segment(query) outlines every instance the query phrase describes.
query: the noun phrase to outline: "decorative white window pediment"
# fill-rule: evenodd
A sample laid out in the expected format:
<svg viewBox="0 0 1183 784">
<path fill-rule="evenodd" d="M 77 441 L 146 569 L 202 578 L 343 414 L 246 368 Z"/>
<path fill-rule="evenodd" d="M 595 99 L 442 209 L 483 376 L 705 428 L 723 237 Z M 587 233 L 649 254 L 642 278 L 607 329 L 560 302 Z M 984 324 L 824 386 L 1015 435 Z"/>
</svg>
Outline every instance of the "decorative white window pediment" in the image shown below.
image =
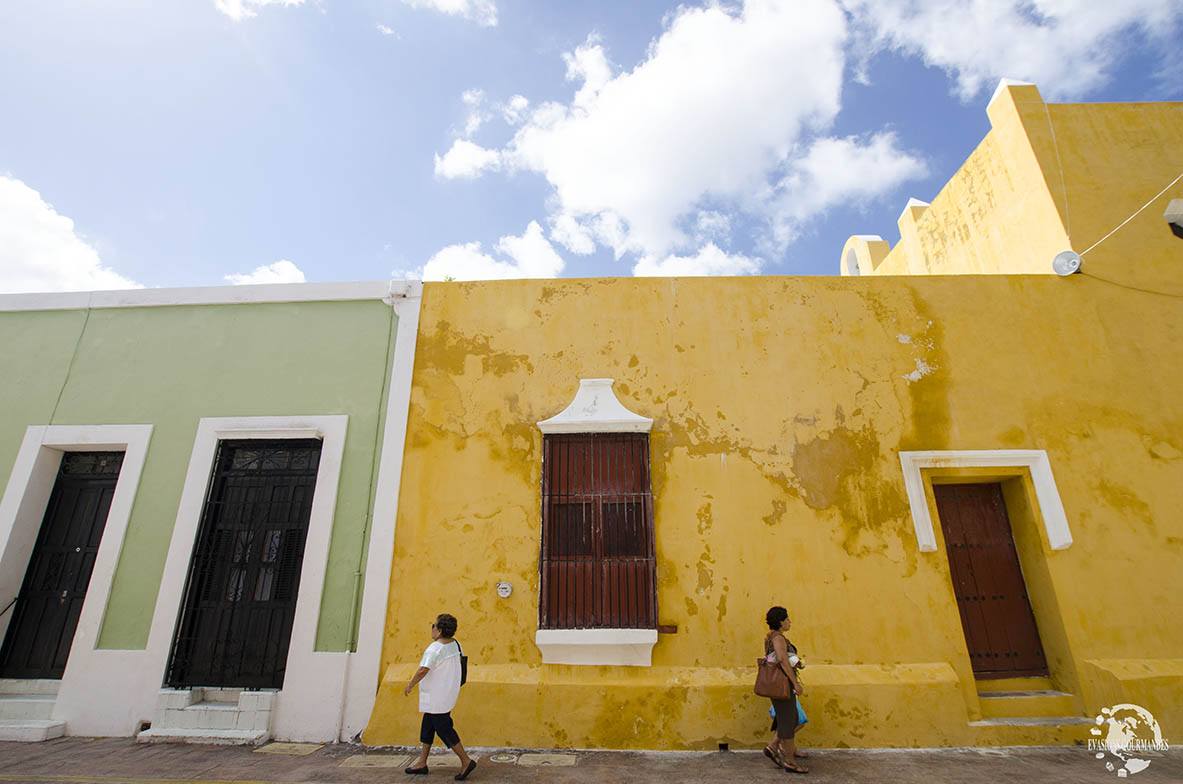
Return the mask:
<svg viewBox="0 0 1183 784">
<path fill-rule="evenodd" d="M 543 434 L 569 433 L 650 432 L 654 420 L 632 413 L 620 403 L 611 389 L 615 379 L 606 378 L 580 379 L 580 385 L 574 399 L 562 412 L 551 418 L 537 423 Z"/>
</svg>

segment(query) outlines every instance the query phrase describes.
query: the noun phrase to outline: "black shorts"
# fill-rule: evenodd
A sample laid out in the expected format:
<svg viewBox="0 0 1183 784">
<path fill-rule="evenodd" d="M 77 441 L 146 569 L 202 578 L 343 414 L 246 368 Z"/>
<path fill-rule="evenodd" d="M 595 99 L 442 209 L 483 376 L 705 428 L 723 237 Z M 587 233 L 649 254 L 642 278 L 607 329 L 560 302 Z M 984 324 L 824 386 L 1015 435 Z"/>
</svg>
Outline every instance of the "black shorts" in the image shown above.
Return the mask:
<svg viewBox="0 0 1183 784">
<path fill-rule="evenodd" d="M 424 744 L 432 744 L 436 735 L 449 749 L 460 743 L 460 739 L 454 728 L 450 713 L 434 714 L 424 713 L 421 726 L 420 741 Z"/>
</svg>

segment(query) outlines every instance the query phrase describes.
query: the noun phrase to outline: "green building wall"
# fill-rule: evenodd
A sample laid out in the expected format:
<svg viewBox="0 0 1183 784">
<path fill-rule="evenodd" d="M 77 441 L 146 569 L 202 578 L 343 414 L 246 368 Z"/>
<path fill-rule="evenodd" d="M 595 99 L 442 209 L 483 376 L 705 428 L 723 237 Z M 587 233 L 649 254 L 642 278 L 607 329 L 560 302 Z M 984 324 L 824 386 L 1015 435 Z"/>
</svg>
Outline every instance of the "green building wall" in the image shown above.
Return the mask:
<svg viewBox="0 0 1183 784">
<path fill-rule="evenodd" d="M 357 636 L 357 602 L 363 574 L 397 319 L 388 303 L 372 301 L 267 303 L 0 312 L 0 341 L 5 359 L 0 396 L 0 476 L 7 481 L 26 428 L 31 425 L 151 424 L 155 427 L 97 643 L 100 649 L 142 649 L 146 646 L 157 594 L 199 419 L 203 417 L 346 414 L 349 420 L 316 642 L 317 651 L 351 651 Z"/>
</svg>

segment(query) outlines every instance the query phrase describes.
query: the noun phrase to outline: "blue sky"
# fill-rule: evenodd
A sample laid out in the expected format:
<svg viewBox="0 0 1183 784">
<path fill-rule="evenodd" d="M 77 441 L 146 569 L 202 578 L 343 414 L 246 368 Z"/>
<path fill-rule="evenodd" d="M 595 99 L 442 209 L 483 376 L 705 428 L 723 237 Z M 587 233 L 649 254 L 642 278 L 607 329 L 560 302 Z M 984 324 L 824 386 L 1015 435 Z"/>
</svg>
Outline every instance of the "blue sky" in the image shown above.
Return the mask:
<svg viewBox="0 0 1183 784">
<path fill-rule="evenodd" d="M 754 0 L 720 3 L 595 0 L 175 0 L 41 1 L 0 5 L 0 291 L 37 291 L 291 281 L 697 274 L 837 274 L 840 248 L 851 233 L 897 238 L 895 221 L 909 196 L 929 200 L 989 130 L 984 108 L 1000 76 L 1033 81 L 1050 101 L 1179 100 L 1183 95 L 1183 4 L 1173 0 L 986 2 L 982 0 Z"/>
</svg>

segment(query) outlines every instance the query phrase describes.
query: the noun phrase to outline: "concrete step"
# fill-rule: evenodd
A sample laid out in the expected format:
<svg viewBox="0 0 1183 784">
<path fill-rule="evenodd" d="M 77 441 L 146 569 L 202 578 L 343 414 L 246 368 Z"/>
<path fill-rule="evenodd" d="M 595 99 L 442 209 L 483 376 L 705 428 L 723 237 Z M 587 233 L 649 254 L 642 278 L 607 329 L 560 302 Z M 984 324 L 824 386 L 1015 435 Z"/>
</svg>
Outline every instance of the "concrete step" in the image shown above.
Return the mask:
<svg viewBox="0 0 1183 784">
<path fill-rule="evenodd" d="M 995 718 L 969 723 L 974 738 L 972 746 L 1040 746 L 1085 745 L 1090 737 L 1089 731 L 1094 725 L 1094 721 L 1088 718 L 1073 716 L 1027 717 Z"/>
<path fill-rule="evenodd" d="M 137 734 L 137 743 L 183 743 L 229 745 L 260 745 L 270 739 L 270 730 L 194 729 L 170 728 L 160 729 L 152 728 Z"/>
<path fill-rule="evenodd" d="M 51 719 L 57 696 L 44 694 L 20 695 L 14 695 L 0 694 L 0 720 L 46 720 Z"/>
<path fill-rule="evenodd" d="M 24 679 L 0 678 L 0 696 L 11 695 L 32 695 L 36 694 L 57 696 L 61 681 L 57 679 Z"/>
<path fill-rule="evenodd" d="M 976 680 L 976 687 L 980 695 L 990 692 L 1025 691 L 1040 690 L 1051 690 L 1055 688 L 1052 681 L 1049 677 L 1016 677 L 1018 678 L 980 679 Z"/>
<path fill-rule="evenodd" d="M 1074 695 L 1053 690 L 991 692 L 979 695 L 979 702 L 984 719 L 999 718 L 1024 718 L 1072 716 L 1078 712 Z"/>
<path fill-rule="evenodd" d="M 49 720 L 18 720 L 0 719 L 0 741 L 38 742 L 64 736 L 65 731 L 65 722 Z"/>
</svg>

